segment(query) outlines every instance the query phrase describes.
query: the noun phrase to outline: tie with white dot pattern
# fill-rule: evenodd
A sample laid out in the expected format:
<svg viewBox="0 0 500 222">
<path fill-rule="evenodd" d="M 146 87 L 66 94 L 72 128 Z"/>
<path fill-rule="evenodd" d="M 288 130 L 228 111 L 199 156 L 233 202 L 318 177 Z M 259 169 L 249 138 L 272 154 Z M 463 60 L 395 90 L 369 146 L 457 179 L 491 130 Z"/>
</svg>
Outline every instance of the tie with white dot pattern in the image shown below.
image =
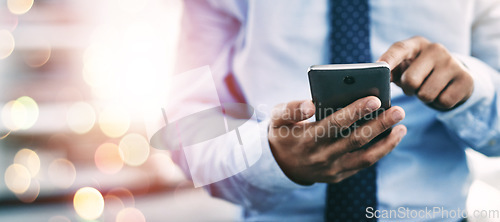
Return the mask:
<svg viewBox="0 0 500 222">
<path fill-rule="evenodd" d="M 368 0 L 329 0 L 329 12 L 330 32 L 329 37 L 330 57 L 330 62 L 334 64 L 371 62 L 370 43 L 370 21 Z M 327 196 L 325 214 L 325 221 L 376 221 L 376 218 L 366 218 L 366 211 L 367 207 L 373 207 L 375 210 L 377 206 L 376 191 L 376 167 L 374 165 L 338 183 L 334 184 L 329 184 L 327 188 Z"/>
</svg>

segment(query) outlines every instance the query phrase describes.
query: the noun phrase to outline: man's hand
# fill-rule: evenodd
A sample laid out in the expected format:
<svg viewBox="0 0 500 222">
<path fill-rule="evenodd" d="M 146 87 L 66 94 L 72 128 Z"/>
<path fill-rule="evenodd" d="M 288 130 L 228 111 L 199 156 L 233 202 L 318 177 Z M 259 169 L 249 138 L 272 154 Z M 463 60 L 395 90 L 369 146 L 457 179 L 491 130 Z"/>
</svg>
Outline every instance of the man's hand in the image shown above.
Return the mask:
<svg viewBox="0 0 500 222">
<path fill-rule="evenodd" d="M 452 57 L 452 56 L 443 45 L 431 42 L 422 37 L 415 37 L 395 43 L 378 59 L 388 63 L 392 71 L 391 76 L 392 81 L 402 88 L 405 94 L 410 95 L 416 94 L 419 99 L 433 108 L 440 110 L 450 110 L 465 102 L 471 95 L 474 87 L 473 80 L 467 69 L 463 64 Z"/>
<path fill-rule="evenodd" d="M 355 174 L 360 170 L 370 166 L 389 153 L 400 141 L 406 133 L 406 128 L 402 125 L 395 126 L 389 135 L 366 149 L 358 149 L 369 142 L 378 135 L 403 119 L 405 114 L 402 108 L 395 106 L 387 110 L 374 119 L 368 121 L 355 129 L 348 128 L 359 119 L 379 108 L 381 103 L 378 98 L 371 96 L 360 99 L 320 121 L 314 122 L 303 121 L 315 114 L 315 105 L 310 101 L 296 101 L 285 104 L 279 105 L 273 110 L 272 119 L 269 130 L 269 142 L 274 156 L 284 173 L 294 182 L 305 185 L 321 182 L 335 183 Z"/>
</svg>

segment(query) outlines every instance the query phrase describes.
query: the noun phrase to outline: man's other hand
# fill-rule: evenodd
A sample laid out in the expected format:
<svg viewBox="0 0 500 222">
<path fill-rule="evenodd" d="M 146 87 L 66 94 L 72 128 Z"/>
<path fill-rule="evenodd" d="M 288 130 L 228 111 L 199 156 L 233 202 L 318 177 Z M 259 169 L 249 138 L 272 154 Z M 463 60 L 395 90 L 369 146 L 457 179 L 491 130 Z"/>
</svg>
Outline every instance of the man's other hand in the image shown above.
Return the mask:
<svg viewBox="0 0 500 222">
<path fill-rule="evenodd" d="M 403 89 L 404 93 L 408 95 L 415 95 L 423 102 L 436 109 L 444 111 L 452 109 L 465 102 L 471 96 L 474 86 L 473 80 L 467 69 L 462 63 L 455 59 L 443 45 L 436 43 L 432 43 L 428 40 L 422 37 L 415 37 L 395 43 L 377 60 L 389 63 L 391 71 L 391 80 Z"/>
<path fill-rule="evenodd" d="M 320 121 L 314 122 L 305 121 L 315 113 L 315 106 L 310 100 L 304 101 L 295 101 L 279 105 L 272 111 L 272 121 L 269 128 L 269 141 L 274 157 L 285 174 L 293 181 L 299 184 L 308 185 L 317 182 L 335 183 L 353 175 L 362 169 L 370 166 L 392 151 L 401 140 L 406 133 L 406 127 L 402 125 L 395 126 L 391 133 L 366 149 L 358 149 L 380 134 L 402 120 L 405 114 L 402 108 L 395 106 L 387 110 L 375 118 L 368 121 L 353 130 L 350 126 L 360 119 L 378 109 L 382 103 L 377 97 L 371 96 L 360 99 Z"/>
</svg>

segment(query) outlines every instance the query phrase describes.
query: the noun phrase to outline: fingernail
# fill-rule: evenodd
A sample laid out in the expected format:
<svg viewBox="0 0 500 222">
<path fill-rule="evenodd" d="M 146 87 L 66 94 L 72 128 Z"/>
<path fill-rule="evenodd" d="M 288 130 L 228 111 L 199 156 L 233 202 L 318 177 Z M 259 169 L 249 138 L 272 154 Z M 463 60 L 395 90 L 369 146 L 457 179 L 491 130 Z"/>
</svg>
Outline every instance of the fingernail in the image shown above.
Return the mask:
<svg viewBox="0 0 500 222">
<path fill-rule="evenodd" d="M 380 101 L 377 99 L 371 99 L 366 103 L 366 107 L 370 110 L 373 111 L 379 108 L 380 106 Z"/>
<path fill-rule="evenodd" d="M 308 101 L 304 101 L 306 102 L 301 103 L 300 107 L 301 111 L 303 114 L 303 115 L 307 116 L 311 115 L 313 110 L 309 107 L 308 106 Z"/>
<path fill-rule="evenodd" d="M 398 122 L 402 120 L 404 117 L 403 118 L 403 113 L 401 111 L 397 110 L 395 111 L 394 111 L 392 115 L 393 119 L 393 120 Z"/>
<path fill-rule="evenodd" d="M 405 136 L 407 132 L 404 128 L 400 128 L 397 133 L 399 133 L 397 134 L 401 137 Z"/>
</svg>

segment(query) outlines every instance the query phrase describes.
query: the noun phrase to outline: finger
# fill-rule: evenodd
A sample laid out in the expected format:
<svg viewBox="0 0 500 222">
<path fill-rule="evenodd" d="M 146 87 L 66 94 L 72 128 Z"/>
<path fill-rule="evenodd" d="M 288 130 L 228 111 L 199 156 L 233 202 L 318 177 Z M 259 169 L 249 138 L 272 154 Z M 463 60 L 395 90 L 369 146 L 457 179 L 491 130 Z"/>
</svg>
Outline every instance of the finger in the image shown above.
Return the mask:
<svg viewBox="0 0 500 222">
<path fill-rule="evenodd" d="M 431 103 L 436 100 L 439 95 L 450 83 L 454 79 L 454 74 L 448 70 L 436 69 L 428 78 L 423 84 L 420 88 L 417 93 L 418 98 L 425 103 Z"/>
<path fill-rule="evenodd" d="M 390 81 L 396 83 L 396 85 L 400 86 L 401 81 L 401 77 L 404 71 L 406 71 L 409 66 L 410 66 L 412 62 L 409 60 L 405 60 L 402 62 L 392 70 L 391 71 L 391 76 Z"/>
<path fill-rule="evenodd" d="M 343 137 L 339 142 L 339 144 L 335 150 L 331 150 L 331 155 L 337 155 L 346 153 L 356 149 L 360 148 L 388 129 L 393 125 L 399 122 L 404 119 L 405 114 L 404 110 L 400 107 L 396 106 L 392 107 L 375 118 L 367 122 L 346 135 L 342 135 Z"/>
<path fill-rule="evenodd" d="M 431 51 L 424 50 L 409 66 L 402 74 L 399 82 L 396 82 L 403 90 L 405 94 L 409 95 L 413 95 L 421 86 L 432 71 L 435 65 L 435 59 Z"/>
<path fill-rule="evenodd" d="M 473 84 L 470 84 L 471 81 L 473 81 L 471 76 L 467 74 L 468 75 L 462 75 L 454 79 L 439 95 L 432 105 L 437 108 L 443 110 L 448 110 L 453 108 L 464 102 L 469 98 L 472 93 L 473 89 Z"/>
<path fill-rule="evenodd" d="M 406 134 L 407 130 L 404 125 L 395 126 L 389 135 L 368 148 L 345 154 L 340 161 L 343 170 L 347 172 L 358 170 L 369 167 L 378 161 L 389 153 L 399 144 L 402 139 Z"/>
<path fill-rule="evenodd" d="M 402 63 L 406 60 L 411 60 L 417 57 L 420 52 L 429 42 L 428 40 L 422 37 L 417 36 L 412 38 L 394 43 L 378 60 L 380 62 L 384 62 L 388 63 L 390 69 L 393 70 Z M 391 79 L 398 79 L 396 78 L 391 76 Z"/>
<path fill-rule="evenodd" d="M 341 131 L 349 127 L 355 122 L 364 116 L 378 109 L 381 105 L 381 101 L 377 97 L 373 96 L 369 96 L 357 100 L 344 108 L 336 112 L 320 121 L 315 127 L 312 127 L 308 130 L 314 130 L 315 135 L 319 138 L 324 138 L 333 136 L 330 132 L 336 133 Z"/>
<path fill-rule="evenodd" d="M 284 104 L 277 105 L 273 110 L 271 116 L 271 126 L 276 127 L 292 124 L 302 121 L 311 117 L 315 112 L 315 107 L 311 100 L 305 100 L 303 101 L 294 101 Z"/>
</svg>

